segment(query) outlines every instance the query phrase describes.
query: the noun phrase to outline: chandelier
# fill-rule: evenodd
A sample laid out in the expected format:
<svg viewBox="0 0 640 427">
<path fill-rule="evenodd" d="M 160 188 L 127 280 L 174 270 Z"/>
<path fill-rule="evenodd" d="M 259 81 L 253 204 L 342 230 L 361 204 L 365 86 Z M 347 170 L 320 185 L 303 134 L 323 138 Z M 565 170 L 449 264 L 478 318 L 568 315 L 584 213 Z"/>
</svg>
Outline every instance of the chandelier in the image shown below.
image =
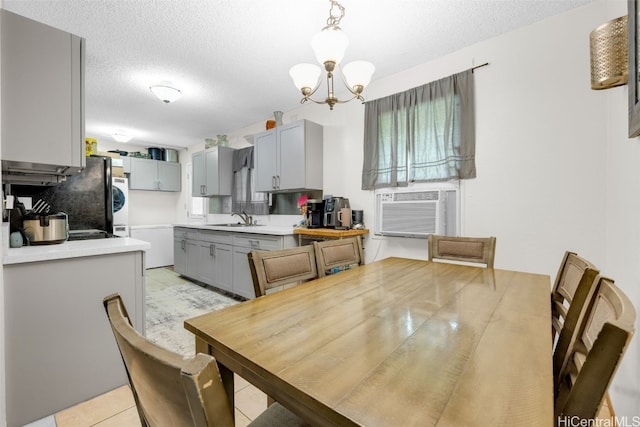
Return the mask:
<svg viewBox="0 0 640 427">
<path fill-rule="evenodd" d="M 309 100 L 318 104 L 328 104 L 331 111 L 336 103 L 345 103 L 357 99 L 364 103 L 364 99 L 361 94 L 370 81 L 375 69 L 372 63 L 365 61 L 354 61 L 347 64 L 343 67 L 339 65 L 343 58 L 348 44 L 348 37 L 344 34 L 339 26 L 340 20 L 344 17 L 345 11 L 344 7 L 334 0 L 330 0 L 331 4 L 326 26 L 312 38 L 311 45 L 320 64 L 322 64 L 326 72 L 327 92 L 327 97 L 323 100 L 318 101 L 311 98 L 320 86 L 321 68 L 313 64 L 304 63 L 293 66 L 289 72 L 296 86 L 303 94 L 301 104 Z M 334 72 L 337 65 L 341 70 L 343 83 L 353 96 L 346 100 L 339 100 L 334 93 Z"/>
</svg>

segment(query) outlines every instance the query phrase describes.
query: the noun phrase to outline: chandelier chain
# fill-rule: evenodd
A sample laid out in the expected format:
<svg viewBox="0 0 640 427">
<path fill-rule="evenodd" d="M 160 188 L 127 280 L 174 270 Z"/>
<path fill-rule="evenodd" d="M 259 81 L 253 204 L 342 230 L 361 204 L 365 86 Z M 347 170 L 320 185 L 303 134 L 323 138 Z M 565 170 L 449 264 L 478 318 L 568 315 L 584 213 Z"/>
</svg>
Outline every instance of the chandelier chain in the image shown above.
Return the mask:
<svg viewBox="0 0 640 427">
<path fill-rule="evenodd" d="M 331 4 L 329 12 L 329 17 L 327 20 L 327 27 L 338 27 L 341 20 L 345 14 L 345 8 L 335 0 L 330 0 Z M 338 9 L 340 13 L 340 15 L 336 17 L 333 13 L 334 7 Z"/>
</svg>

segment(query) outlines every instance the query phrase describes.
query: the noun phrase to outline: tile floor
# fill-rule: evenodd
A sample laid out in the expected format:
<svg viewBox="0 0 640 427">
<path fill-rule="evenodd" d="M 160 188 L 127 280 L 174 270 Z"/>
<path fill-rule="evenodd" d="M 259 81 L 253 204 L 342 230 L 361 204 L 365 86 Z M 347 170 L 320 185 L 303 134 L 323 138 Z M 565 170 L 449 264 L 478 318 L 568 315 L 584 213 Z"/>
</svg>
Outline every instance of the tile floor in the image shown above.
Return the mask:
<svg viewBox="0 0 640 427">
<path fill-rule="evenodd" d="M 90 426 L 103 427 L 140 427 L 141 425 L 132 395 L 129 386 L 124 386 L 55 414 L 55 420 L 57 427 L 86 427 Z M 267 408 L 267 399 L 265 394 L 237 375 L 235 381 L 235 427 L 245 427 L 263 411 Z"/>
</svg>

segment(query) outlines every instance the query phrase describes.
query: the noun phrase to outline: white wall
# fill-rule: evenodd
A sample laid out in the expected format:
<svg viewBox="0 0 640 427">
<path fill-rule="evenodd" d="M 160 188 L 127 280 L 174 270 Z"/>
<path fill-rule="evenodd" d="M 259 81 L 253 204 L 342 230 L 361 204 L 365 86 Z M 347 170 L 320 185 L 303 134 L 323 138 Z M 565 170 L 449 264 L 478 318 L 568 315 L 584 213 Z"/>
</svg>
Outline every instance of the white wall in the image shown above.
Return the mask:
<svg viewBox="0 0 640 427">
<path fill-rule="evenodd" d="M 600 0 L 586 6 L 464 49 L 453 54 L 373 83 L 365 92 L 366 99 L 373 99 L 411 88 L 486 62 L 488 66 L 475 71 L 476 93 L 477 178 L 463 183 L 462 233 L 468 235 L 493 235 L 497 237 L 496 268 L 516 269 L 555 276 L 564 251 L 576 251 L 598 265 L 603 273 L 613 278 L 640 310 L 640 227 L 637 223 L 640 213 L 640 143 L 627 138 L 627 86 L 601 91 L 590 90 L 589 33 L 603 22 L 626 14 L 626 2 L 621 0 Z M 363 123 L 364 108 L 356 101 L 330 109 L 326 106 L 308 104 L 285 114 L 284 122 L 305 118 L 324 125 L 324 192 L 349 197 L 353 209 L 364 209 L 366 224 L 373 225 L 373 194 L 361 190 Z M 640 416 L 640 339 L 635 337 L 610 390 L 617 415 Z M 370 237 L 365 244 L 367 261 L 392 256 L 426 258 L 425 240 Z M 230 133 L 231 146 L 244 142 L 243 136 L 262 131 L 264 122 Z"/>
</svg>

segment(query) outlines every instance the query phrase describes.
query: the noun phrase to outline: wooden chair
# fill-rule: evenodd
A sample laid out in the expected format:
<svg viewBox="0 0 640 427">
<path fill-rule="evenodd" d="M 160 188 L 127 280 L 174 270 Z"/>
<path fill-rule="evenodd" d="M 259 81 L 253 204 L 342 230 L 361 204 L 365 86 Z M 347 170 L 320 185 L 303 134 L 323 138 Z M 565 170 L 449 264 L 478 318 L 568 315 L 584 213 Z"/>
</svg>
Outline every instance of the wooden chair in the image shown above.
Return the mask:
<svg viewBox="0 0 640 427">
<path fill-rule="evenodd" d="M 553 364 L 554 381 L 557 386 L 560 379 L 559 375 L 562 368 L 567 362 L 570 351 L 578 337 L 580 325 L 587 311 L 589 304 L 597 290 L 600 277 L 597 269 L 592 263 L 572 252 L 566 252 L 557 274 L 551 296 L 552 326 L 552 340 L 554 341 Z"/>
<path fill-rule="evenodd" d="M 437 235 L 432 234 L 428 236 L 428 260 L 433 261 L 434 259 L 441 260 L 448 260 L 473 263 L 485 264 L 487 268 L 493 268 L 495 255 L 496 237 L 457 237 Z"/>
<path fill-rule="evenodd" d="M 581 322 L 579 336 L 571 350 L 567 363 L 561 368 L 559 385 L 556 390 L 555 409 L 555 420 L 570 419 L 566 417 L 578 417 L 585 420 L 594 419 L 600 410 L 608 388 L 633 334 L 636 315 L 635 309 L 626 295 L 614 285 L 612 280 L 600 277 L 598 289 L 588 306 L 587 314 Z"/>
<path fill-rule="evenodd" d="M 308 245 L 289 249 L 266 251 L 252 251 L 247 254 L 255 291 L 256 297 L 264 296 L 268 290 L 277 287 L 294 283 L 304 282 L 318 277 L 318 273 L 315 258 L 315 254 L 313 246 Z"/>
<path fill-rule="evenodd" d="M 125 307 L 120 296 L 116 294 L 104 298 L 103 303 L 123 360 L 142 426 L 155 427 L 193 426 L 197 427 L 214 426 L 234 427 L 234 421 L 215 360 L 212 356 L 200 353 L 191 358 L 186 358 L 156 345 L 139 334 L 132 326 Z M 280 405 L 274 403 L 249 426 L 304 426 L 303 421 Z"/>
<path fill-rule="evenodd" d="M 576 296 L 578 286 L 585 276 L 589 277 L 593 288 L 598 283 L 597 276 L 599 272 L 595 265 L 573 252 L 567 251 L 565 253 L 557 274 L 551 294 L 552 312 L 552 333 L 554 342 L 565 325 L 569 308 L 574 302 L 580 306 L 583 306 L 590 296 L 587 292 Z M 576 327 L 574 324 L 567 326 Z"/>
<path fill-rule="evenodd" d="M 360 239 L 356 237 L 342 239 L 319 241 L 314 241 L 313 245 L 315 249 L 316 259 L 319 277 L 323 277 L 330 273 L 335 269 L 343 269 L 364 264 L 364 258 L 363 251 Z"/>
</svg>

